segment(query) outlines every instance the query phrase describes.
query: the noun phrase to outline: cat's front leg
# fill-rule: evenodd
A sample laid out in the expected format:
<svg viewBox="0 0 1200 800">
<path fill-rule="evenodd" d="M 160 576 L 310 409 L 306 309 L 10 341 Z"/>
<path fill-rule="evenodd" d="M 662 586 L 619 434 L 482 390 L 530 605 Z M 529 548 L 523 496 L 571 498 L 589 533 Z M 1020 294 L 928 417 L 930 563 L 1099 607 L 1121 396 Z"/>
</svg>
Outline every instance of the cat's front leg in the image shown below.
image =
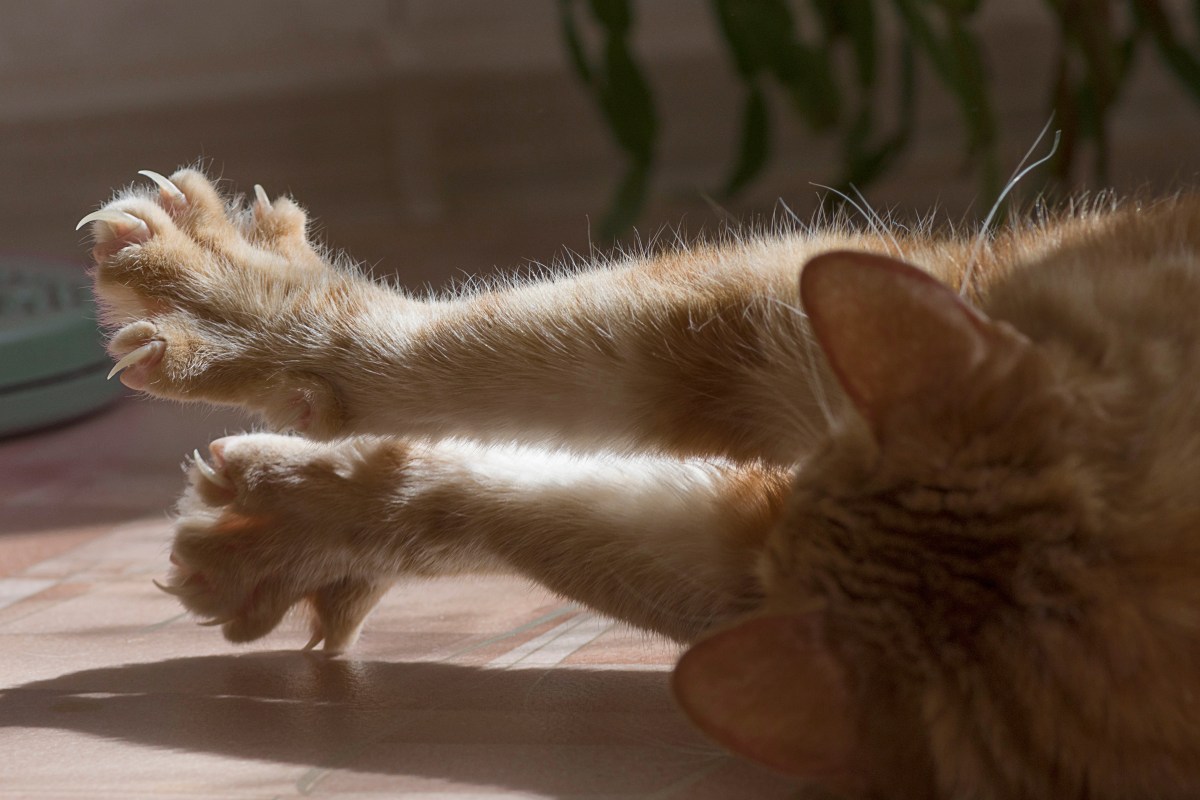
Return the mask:
<svg viewBox="0 0 1200 800">
<path fill-rule="evenodd" d="M 390 440 L 356 439 L 327 445 L 296 437 L 249 433 L 212 442 L 207 459 L 197 453 L 189 469 L 190 487 L 179 501 L 171 559 L 173 568 L 163 589 L 178 596 L 188 609 L 221 628 L 231 641 L 249 641 L 269 633 L 292 606 L 307 600 L 312 610 L 312 647 L 323 640 L 325 651 L 339 652 L 354 642 L 366 616 L 399 575 L 440 573 L 453 558 L 454 542 L 417 542 L 399 516 L 408 489 L 405 477 L 412 467 L 412 454 L 406 445 Z M 476 558 L 471 566 L 486 566 Z"/>
<path fill-rule="evenodd" d="M 314 641 L 324 638 L 327 650 L 340 651 L 352 643 L 366 614 L 390 584 L 400 576 L 503 570 L 523 574 L 556 592 L 623 621 L 686 642 L 713 625 L 754 608 L 761 598 L 756 569 L 762 544 L 780 512 L 787 485 L 787 473 L 761 467 L 608 456 L 582 458 L 530 449 L 481 447 L 460 442 L 413 443 L 381 438 L 361 438 L 325 443 L 268 434 L 251 434 L 214 441 L 208 461 L 197 458 L 191 468 L 191 487 L 180 503 L 168 590 L 179 595 L 188 609 L 223 627 L 227 638 L 242 642 L 268 633 L 291 606 L 307 599 L 315 610 Z"/>
<path fill-rule="evenodd" d="M 295 428 L 316 439 L 357 433 L 425 437 L 465 436 L 482 441 L 544 443 L 584 450 L 650 451 L 793 464 L 823 428 L 817 411 L 829 412 L 820 360 L 814 359 L 796 293 L 803 248 L 721 254 L 707 249 L 656 258 L 637 259 L 439 300 L 415 300 L 329 263 L 306 241 L 304 213 L 287 199 L 225 202 L 209 180 L 195 170 L 182 170 L 160 181 L 159 193 L 129 191 L 83 221 L 92 223 L 96 241 L 95 291 L 115 332 L 109 346 L 125 384 L 156 396 L 239 406 L 258 413 L 273 428 Z"/>
<path fill-rule="evenodd" d="M 352 321 L 358 308 L 398 305 L 405 301 L 350 272 L 332 267 L 307 241 L 305 213 L 287 197 L 271 201 L 258 186 L 255 199 L 243 208 L 240 199 L 228 205 L 201 172 L 184 169 L 166 178 L 153 173 L 159 192 L 129 190 L 81 223 L 90 223 L 96 240 L 94 286 L 108 326 L 117 329 L 108 346 L 124 384 L 157 396 L 239 406 L 259 413 L 273 428 L 295 428 L 324 439 L 344 429 L 347 407 L 333 367 L 340 353 L 354 349 Z M 406 315 L 393 315 L 395 325 Z"/>
</svg>

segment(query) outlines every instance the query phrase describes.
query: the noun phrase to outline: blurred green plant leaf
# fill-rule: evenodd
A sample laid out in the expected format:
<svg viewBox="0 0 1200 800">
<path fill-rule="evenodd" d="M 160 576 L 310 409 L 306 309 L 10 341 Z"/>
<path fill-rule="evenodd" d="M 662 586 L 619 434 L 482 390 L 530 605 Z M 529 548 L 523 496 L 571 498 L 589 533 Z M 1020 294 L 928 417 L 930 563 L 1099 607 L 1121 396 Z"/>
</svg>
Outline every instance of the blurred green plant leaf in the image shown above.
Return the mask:
<svg viewBox="0 0 1200 800">
<path fill-rule="evenodd" d="M 628 0 L 589 0 L 588 8 L 603 34 L 602 55 L 598 64 L 589 58 L 577 25 L 574 0 L 559 0 L 560 20 L 570 60 L 577 74 L 590 91 L 617 144 L 624 153 L 628 164 L 626 174 L 613 197 L 608 214 L 599 226 L 599 234 L 607 239 L 618 236 L 631 226 L 645 204 L 652 170 L 658 126 L 652 91 L 630 49 L 629 37 L 634 18 Z"/>
<path fill-rule="evenodd" d="M 590 7 L 595 18 L 609 31 L 610 35 L 623 36 L 628 32 L 633 19 L 628 0 L 590 0 Z"/>
<path fill-rule="evenodd" d="M 560 23 L 569 58 L 569 62 L 577 75 L 589 88 L 593 88 L 594 80 L 593 73 L 587 57 L 573 12 L 571 0 L 560 0 L 559 4 L 560 12 Z"/>
<path fill-rule="evenodd" d="M 1182 84 L 1200 102 L 1200 64 L 1193 49 L 1180 44 L 1174 33 L 1172 21 L 1158 0 L 1131 0 L 1133 9 L 1139 20 L 1148 30 L 1166 66 L 1174 72 Z M 1193 4 L 1194 13 L 1200 26 L 1200 1 Z"/>
<path fill-rule="evenodd" d="M 843 191 L 869 185 L 887 171 L 908 145 L 914 123 L 916 104 L 914 55 L 911 44 L 903 43 L 899 54 L 900 90 L 897 100 L 897 113 L 898 121 L 896 130 L 877 145 L 871 145 L 870 139 L 874 131 L 873 104 L 868 99 L 860 109 L 857 117 L 844 139 L 843 146 L 843 173 L 836 187 Z"/>
<path fill-rule="evenodd" d="M 713 0 L 714 10 L 738 72 L 745 79 L 755 78 L 761 72 L 787 60 L 794 24 L 790 8 L 784 0 Z"/>
<path fill-rule="evenodd" d="M 758 175 L 765 166 L 770 147 L 769 113 L 766 101 L 760 88 L 755 84 L 750 87 L 747 94 L 742 116 L 742 123 L 737 157 L 732 170 L 725 183 L 722 195 L 728 197 L 735 195 Z"/>
<path fill-rule="evenodd" d="M 876 80 L 876 70 L 878 46 L 874 11 L 870 0 L 827 0 L 827 4 L 831 5 L 837 9 L 843 26 L 841 30 L 847 35 L 853 48 L 859 85 L 864 90 L 873 87 Z"/>
<path fill-rule="evenodd" d="M 651 162 L 657 129 L 657 119 L 650 89 L 634 60 L 624 40 L 613 37 L 607 42 L 604 77 L 598 96 L 602 109 L 609 122 L 618 143 L 634 161 Z"/>
<path fill-rule="evenodd" d="M 713 0 L 713 7 L 738 72 L 746 83 L 756 80 L 765 72 L 780 83 L 791 98 L 796 110 L 813 130 L 825 131 L 837 122 L 839 94 L 834 83 L 827 53 L 818 48 L 808 46 L 798 38 L 796 22 L 786 0 Z"/>
<path fill-rule="evenodd" d="M 985 3 L 979 0 L 710 0 L 717 26 L 744 91 L 737 148 L 721 194 L 727 197 L 744 189 L 762 173 L 772 154 L 771 90 L 781 90 L 795 114 L 812 133 L 838 135 L 841 147 L 840 188 L 865 187 L 891 169 L 911 142 L 916 94 L 914 63 L 918 55 L 953 98 L 963 127 L 966 162 L 978 171 L 985 203 L 1000 195 L 996 124 L 984 51 L 972 25 Z M 1157 0 L 1044 0 L 1043 6 L 1058 25 L 1057 59 L 1048 80 L 1050 104 L 1062 134 L 1052 170 L 1064 184 L 1084 143 L 1094 143 L 1095 173 L 1102 176 L 1107 163 L 1107 124 L 1143 42 L 1148 40 L 1179 83 L 1200 105 L 1200 54 L 1195 44 L 1181 41 L 1174 15 L 1183 8 Z M 633 223 L 648 197 L 659 127 L 652 90 L 629 45 L 636 20 L 631 0 L 559 0 L 563 39 L 572 68 L 589 92 L 628 165 L 600 232 L 616 236 Z M 882 12 L 898 20 L 901 89 L 894 130 L 883 136 L 878 129 L 878 91 L 881 30 L 896 29 L 879 23 Z M 599 55 L 590 56 L 576 16 L 584 16 L 600 35 Z M 1200 0 L 1192 0 L 1189 13 L 1200 28 Z"/>
<path fill-rule="evenodd" d="M 950 2 L 932 3 L 920 0 L 894 0 L 901 19 L 916 47 L 923 52 L 938 78 L 955 97 L 967 135 L 967 158 L 980 164 L 985 195 L 995 197 L 999 190 L 999 176 L 995 151 L 995 119 L 991 106 L 980 47 L 964 21 L 964 15 L 971 13 L 979 6 L 975 3 Z M 938 12 L 945 32 L 940 35 L 925 11 L 931 8 Z"/>
</svg>

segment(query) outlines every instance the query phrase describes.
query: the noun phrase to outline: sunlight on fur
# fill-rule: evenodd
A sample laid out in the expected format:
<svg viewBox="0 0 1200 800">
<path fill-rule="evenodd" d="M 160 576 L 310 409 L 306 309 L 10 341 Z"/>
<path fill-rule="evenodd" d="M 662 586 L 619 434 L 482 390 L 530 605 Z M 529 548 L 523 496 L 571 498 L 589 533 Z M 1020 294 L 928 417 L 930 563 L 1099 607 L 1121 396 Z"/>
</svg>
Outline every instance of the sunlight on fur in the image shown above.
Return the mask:
<svg viewBox="0 0 1200 800">
<path fill-rule="evenodd" d="M 1200 447 L 1196 387 L 1200 385 L 1200 201 L 1187 197 L 1119 204 L 1108 197 L 1016 221 L 989 235 L 940 233 L 930 221 L 906 228 L 866 208 L 867 231 L 836 218 L 805 226 L 784 218 L 762 230 L 584 259 L 522 279 L 468 283 L 452 294 L 417 297 L 370 279 L 309 241 L 306 214 L 291 198 L 227 198 L 197 169 L 185 169 L 126 190 L 85 221 L 95 238 L 95 283 L 120 380 L 155 397 L 243 407 L 275 432 L 223 437 L 189 463 L 189 485 L 178 505 L 167 590 L 234 642 L 265 636 L 294 605 L 309 609 L 313 646 L 335 654 L 352 646 L 373 606 L 403 576 L 511 570 L 626 623 L 690 644 L 672 679 L 681 707 L 711 736 L 730 749 L 846 798 L 1196 798 L 1200 793 Z"/>
</svg>

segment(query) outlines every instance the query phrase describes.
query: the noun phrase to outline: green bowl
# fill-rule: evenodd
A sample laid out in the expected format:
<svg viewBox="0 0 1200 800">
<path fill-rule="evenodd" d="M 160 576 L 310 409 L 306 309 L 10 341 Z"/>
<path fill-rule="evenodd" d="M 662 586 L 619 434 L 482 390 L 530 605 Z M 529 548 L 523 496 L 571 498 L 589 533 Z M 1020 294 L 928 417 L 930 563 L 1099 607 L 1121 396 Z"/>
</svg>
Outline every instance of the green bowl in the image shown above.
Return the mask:
<svg viewBox="0 0 1200 800">
<path fill-rule="evenodd" d="M 82 416 L 106 405 L 123 392 L 118 382 L 105 380 L 111 364 L 103 348 L 86 275 L 82 267 L 22 257 L 0 256 L 0 436 L 26 432 Z"/>
</svg>

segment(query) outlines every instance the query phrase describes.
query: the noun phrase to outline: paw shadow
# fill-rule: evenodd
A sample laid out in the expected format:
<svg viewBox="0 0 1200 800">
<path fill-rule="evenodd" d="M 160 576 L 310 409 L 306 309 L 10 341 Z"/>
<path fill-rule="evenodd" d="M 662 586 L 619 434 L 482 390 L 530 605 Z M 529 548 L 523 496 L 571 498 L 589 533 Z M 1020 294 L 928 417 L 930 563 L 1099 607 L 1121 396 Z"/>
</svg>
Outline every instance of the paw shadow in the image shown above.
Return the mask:
<svg viewBox="0 0 1200 800">
<path fill-rule="evenodd" d="M 356 774 L 382 775 L 397 792 L 444 790 L 447 781 L 462 785 L 503 787 L 555 797 L 602 795 L 612 797 L 790 797 L 796 791 L 786 781 L 723 754 L 692 729 L 670 699 L 665 673 L 628 670 L 546 669 L 490 669 L 450 664 L 336 660 L 312 654 L 290 652 L 195 657 L 87 670 L 11 688 L 0 693 L 0 726 L 65 730 L 145 746 L 305 767 L 296 783 L 299 792 L 352 790 Z"/>
</svg>

